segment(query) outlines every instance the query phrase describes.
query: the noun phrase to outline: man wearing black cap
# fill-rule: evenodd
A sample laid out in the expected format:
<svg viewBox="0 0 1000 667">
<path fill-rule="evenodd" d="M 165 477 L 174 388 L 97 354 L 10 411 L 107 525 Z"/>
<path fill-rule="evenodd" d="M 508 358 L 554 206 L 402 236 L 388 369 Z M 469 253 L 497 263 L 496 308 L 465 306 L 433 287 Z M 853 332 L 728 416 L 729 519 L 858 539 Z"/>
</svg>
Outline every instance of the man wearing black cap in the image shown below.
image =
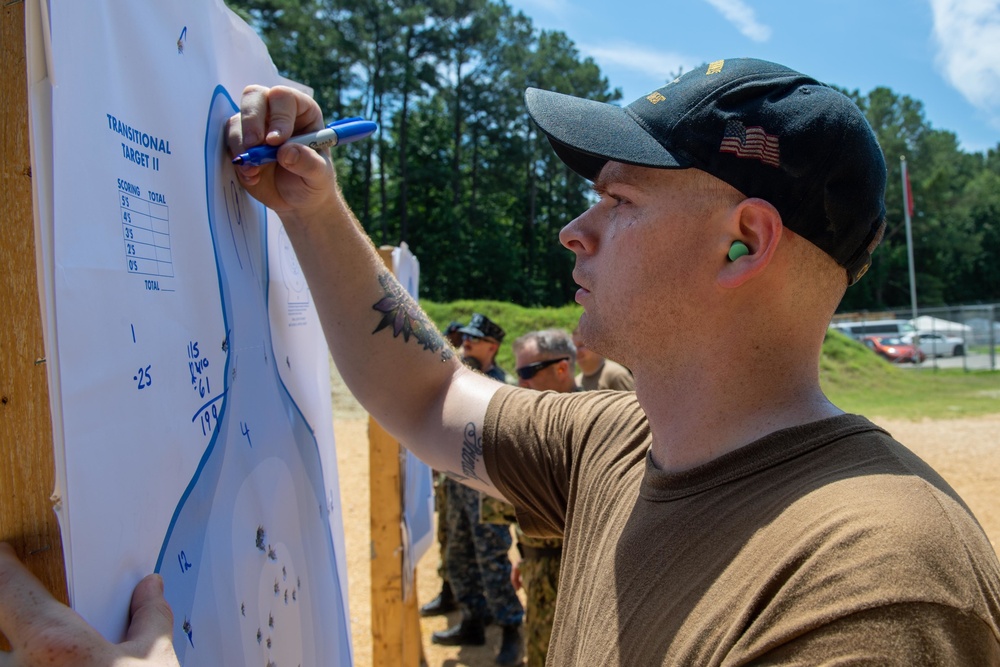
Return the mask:
<svg viewBox="0 0 1000 667">
<path fill-rule="evenodd" d="M 337 192 L 330 159 L 299 145 L 282 146 L 277 165 L 239 170 L 242 185 L 281 215 L 310 285 L 323 290 L 317 304 L 334 357 L 348 384 L 371 414 L 433 466 L 514 503 L 522 529 L 531 534 L 565 536 L 559 598 L 548 657 L 549 665 L 927 664 L 1000 664 L 1000 565 L 992 546 L 966 505 L 938 474 L 869 420 L 839 410 L 821 392 L 818 360 L 829 321 L 848 285 L 863 277 L 884 229 L 885 163 L 873 133 L 855 104 L 838 92 L 788 68 L 759 60 L 735 59 L 710 62 L 622 108 L 533 89 L 525 95 L 529 112 L 566 164 L 593 183 L 600 200 L 562 230 L 559 240 L 575 254 L 582 335 L 594 349 L 632 369 L 637 392 L 542 393 L 501 385 L 461 366 L 428 322 L 426 339 L 370 332 L 382 316 L 370 307 L 394 297 L 419 312 L 382 266 Z M 315 103 L 296 91 L 250 87 L 241 99 L 244 115 L 228 125 L 231 151 L 243 149 L 243 137 L 278 136 L 321 128 L 324 118 Z M 24 576 L 7 576 L 8 587 L 26 585 Z M 379 382 L 403 374 L 410 382 Z"/>
<path fill-rule="evenodd" d="M 438 573 L 442 580 L 442 586 L 439 594 L 433 599 L 419 608 L 420 616 L 433 616 L 446 614 L 456 609 L 458 605 L 449 581 L 447 571 L 447 554 L 448 534 L 446 516 L 447 499 L 446 490 L 447 477 L 442 473 L 435 471 L 434 476 L 434 508 L 438 516 L 437 534 L 436 535 L 439 547 L 440 561 Z M 463 325 L 457 321 L 451 321 L 447 327 L 442 331 L 442 335 L 451 346 L 457 349 L 461 347 L 463 335 L 460 331 Z M 468 367 L 480 370 L 480 365 L 477 360 L 467 357 L 463 359 Z"/>
<path fill-rule="evenodd" d="M 486 643 L 485 626 L 493 620 L 502 628 L 502 637 L 496 660 L 498 665 L 515 665 L 521 663 L 522 649 L 521 629 L 524 611 L 510 578 L 512 565 L 507 554 L 513 542 L 509 525 L 481 521 L 480 494 L 477 490 L 448 477 L 444 484 L 447 548 L 445 560 L 447 578 L 455 597 L 461 605 L 462 614 L 458 624 L 432 635 L 431 642 L 444 645 L 482 645 Z M 469 325 L 457 329 L 462 335 L 462 353 L 464 363 L 475 362 L 483 373 L 500 382 L 506 382 L 506 372 L 494 362 L 506 331 L 482 313 L 473 313 Z"/>
<path fill-rule="evenodd" d="M 473 359 L 478 362 L 483 373 L 501 382 L 507 382 L 507 373 L 495 363 L 496 355 L 505 336 L 505 332 L 502 328 L 487 317 L 479 313 L 473 313 L 468 325 L 457 330 L 462 334 L 462 354 L 465 359 Z"/>
</svg>

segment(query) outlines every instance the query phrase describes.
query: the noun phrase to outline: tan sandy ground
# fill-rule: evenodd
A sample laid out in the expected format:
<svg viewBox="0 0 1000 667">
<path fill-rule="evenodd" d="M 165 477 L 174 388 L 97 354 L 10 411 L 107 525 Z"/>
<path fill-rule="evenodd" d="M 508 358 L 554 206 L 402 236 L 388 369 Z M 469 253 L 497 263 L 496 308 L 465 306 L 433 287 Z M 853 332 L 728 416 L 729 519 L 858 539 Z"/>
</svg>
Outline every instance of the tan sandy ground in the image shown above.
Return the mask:
<svg viewBox="0 0 1000 667">
<path fill-rule="evenodd" d="M 996 549 L 1000 540 L 1000 414 L 976 418 L 915 422 L 872 418 L 934 467 L 961 495 L 976 515 Z M 369 507 L 367 415 L 346 391 L 333 371 L 334 424 L 346 536 L 349 579 L 349 594 L 355 662 L 358 667 L 369 667 L 372 663 L 369 550 Z M 486 647 L 442 647 L 430 643 L 430 634 L 457 621 L 458 614 L 421 620 L 423 649 L 428 667 L 491 667 L 500 642 L 499 631 L 495 626 L 488 628 Z M 419 563 L 417 570 L 418 600 L 423 604 L 439 592 L 440 581 L 437 575 L 438 556 L 436 543 Z"/>
</svg>

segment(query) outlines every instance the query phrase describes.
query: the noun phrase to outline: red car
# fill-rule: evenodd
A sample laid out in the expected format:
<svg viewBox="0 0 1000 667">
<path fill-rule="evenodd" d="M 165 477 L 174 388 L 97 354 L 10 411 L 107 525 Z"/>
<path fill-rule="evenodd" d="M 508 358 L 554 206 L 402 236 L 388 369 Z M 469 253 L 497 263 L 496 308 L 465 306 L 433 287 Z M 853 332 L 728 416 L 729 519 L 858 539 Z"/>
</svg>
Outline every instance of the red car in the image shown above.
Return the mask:
<svg viewBox="0 0 1000 667">
<path fill-rule="evenodd" d="M 925 354 L 919 347 L 903 342 L 899 337 L 889 337 L 867 336 L 860 341 L 880 356 L 893 363 L 909 362 L 914 364 L 923 362 L 926 358 Z"/>
</svg>

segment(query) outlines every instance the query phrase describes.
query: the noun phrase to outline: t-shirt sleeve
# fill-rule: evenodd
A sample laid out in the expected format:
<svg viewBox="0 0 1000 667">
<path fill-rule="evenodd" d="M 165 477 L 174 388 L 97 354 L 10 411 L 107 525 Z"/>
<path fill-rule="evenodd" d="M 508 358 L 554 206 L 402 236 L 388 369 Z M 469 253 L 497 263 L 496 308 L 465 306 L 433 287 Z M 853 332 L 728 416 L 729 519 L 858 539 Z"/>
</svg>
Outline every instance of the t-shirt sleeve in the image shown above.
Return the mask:
<svg viewBox="0 0 1000 667">
<path fill-rule="evenodd" d="M 519 524 L 526 534 L 541 537 L 562 537 L 568 509 L 583 480 L 590 474 L 601 474 L 610 467 L 600 462 L 626 443 L 646 437 L 648 426 L 633 394 L 624 392 L 579 392 L 571 393 L 541 392 L 522 388 L 500 388 L 491 401 L 486 416 L 483 441 L 484 461 L 491 480 L 516 509 Z"/>
<path fill-rule="evenodd" d="M 754 660 L 753 664 L 785 665 L 818 664 L 938 665 L 1000 665 L 1000 642 L 989 625 L 976 615 L 950 606 L 923 602 L 912 602 L 873 608 L 845 616 L 812 630 L 804 632 Z"/>
</svg>

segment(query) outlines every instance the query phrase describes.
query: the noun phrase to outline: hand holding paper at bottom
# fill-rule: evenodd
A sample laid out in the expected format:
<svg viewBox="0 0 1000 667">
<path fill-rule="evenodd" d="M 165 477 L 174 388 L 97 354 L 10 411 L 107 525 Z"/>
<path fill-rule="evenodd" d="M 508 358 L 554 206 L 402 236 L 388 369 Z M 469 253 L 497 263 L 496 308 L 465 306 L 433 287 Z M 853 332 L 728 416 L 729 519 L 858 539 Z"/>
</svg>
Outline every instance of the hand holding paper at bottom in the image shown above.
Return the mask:
<svg viewBox="0 0 1000 667">
<path fill-rule="evenodd" d="M 106 641 L 74 612 L 54 599 L 43 586 L 16 557 L 9 545 L 0 543 L 0 631 L 11 640 L 12 653 L 0 654 L 0 664 L 41 665 L 52 667 L 105 667 L 112 664 L 143 665 L 150 667 L 179 667 L 171 644 L 172 614 L 163 596 L 162 580 L 155 574 L 142 579 L 136 587 L 132 597 L 128 638 L 123 644 L 114 645 Z"/>
</svg>

